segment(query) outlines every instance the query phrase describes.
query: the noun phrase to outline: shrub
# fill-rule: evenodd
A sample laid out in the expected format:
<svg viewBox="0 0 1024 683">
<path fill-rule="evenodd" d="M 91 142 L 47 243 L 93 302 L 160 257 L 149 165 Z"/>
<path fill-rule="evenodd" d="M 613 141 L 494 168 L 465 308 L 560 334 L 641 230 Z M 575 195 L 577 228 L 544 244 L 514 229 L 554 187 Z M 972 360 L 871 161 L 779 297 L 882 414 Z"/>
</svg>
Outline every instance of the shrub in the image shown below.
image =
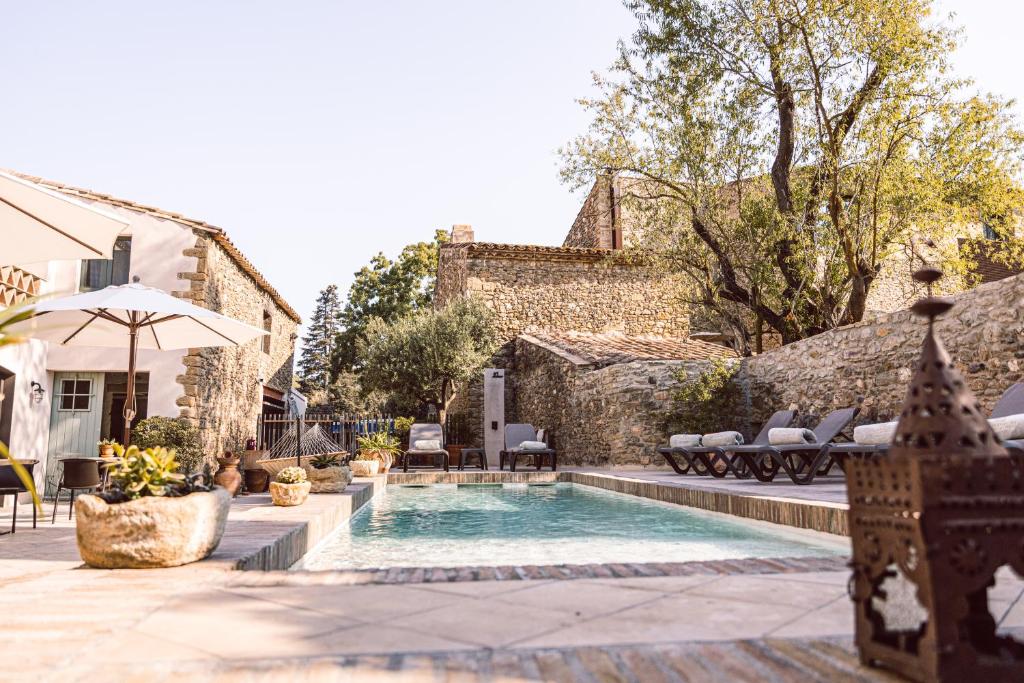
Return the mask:
<svg viewBox="0 0 1024 683">
<path fill-rule="evenodd" d="M 410 432 L 411 428 L 415 421 L 415 417 L 398 417 L 394 419 L 394 424 L 395 432 L 400 436 L 405 436 Z"/>
<path fill-rule="evenodd" d="M 285 468 L 278 473 L 275 480 L 279 483 L 288 484 L 304 483 L 307 479 L 306 471 L 300 467 L 293 466 Z"/>
<path fill-rule="evenodd" d="M 721 360 L 714 360 L 708 369 L 691 378 L 684 368 L 680 368 L 675 375 L 680 384 L 673 393 L 671 408 L 667 416 L 667 429 L 672 433 L 689 433 L 702 434 L 737 429 L 737 423 L 743 412 L 743 391 L 736 379 L 739 364 Z"/>
<path fill-rule="evenodd" d="M 204 456 L 198 430 L 192 423 L 183 418 L 172 418 L 156 416 L 141 420 L 131 431 L 131 443 L 142 449 L 164 447 L 175 451 L 177 461 L 186 472 L 195 472 L 203 466 Z"/>
</svg>

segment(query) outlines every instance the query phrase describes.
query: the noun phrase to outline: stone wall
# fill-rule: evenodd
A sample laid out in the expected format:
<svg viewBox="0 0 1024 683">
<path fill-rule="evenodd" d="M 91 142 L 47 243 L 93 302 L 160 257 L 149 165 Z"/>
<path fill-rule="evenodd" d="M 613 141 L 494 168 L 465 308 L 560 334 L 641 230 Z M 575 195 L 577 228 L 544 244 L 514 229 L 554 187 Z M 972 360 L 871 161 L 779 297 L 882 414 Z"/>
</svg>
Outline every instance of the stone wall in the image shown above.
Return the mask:
<svg viewBox="0 0 1024 683">
<path fill-rule="evenodd" d="M 874 320 L 834 330 L 743 361 L 741 376 L 750 389 L 753 422 L 760 423 L 773 411 L 797 403 L 807 422 L 835 408 L 846 407 L 863 398 L 860 423 L 895 419 L 903 402 L 913 363 L 917 360 L 926 325 L 907 310 L 880 315 Z M 955 296 L 956 307 L 936 324 L 936 330 L 986 412 L 990 409 L 1009 385 L 1024 379 L 1024 276 L 1017 276 L 987 284 Z"/>
<path fill-rule="evenodd" d="M 249 436 L 254 435 L 257 419 L 262 409 L 263 385 L 284 393 L 291 387 L 294 356 L 294 338 L 299 324 L 275 302 L 274 298 L 240 267 L 221 245 L 197 229 L 195 246 L 184 253 L 197 258 L 196 272 L 179 274 L 179 278 L 190 281 L 190 291 L 180 294 L 195 303 L 257 327 L 263 327 L 264 312 L 269 312 L 271 321 L 270 353 L 264 353 L 262 340 L 255 340 L 241 347 L 191 349 L 184 360 L 186 373 L 176 379 L 184 388 L 184 395 L 179 401 L 181 416 L 194 420 L 199 427 L 207 454 L 218 454 L 226 449 L 239 448 Z"/>
<path fill-rule="evenodd" d="M 595 367 L 557 349 L 522 338 L 515 341 L 514 367 L 510 375 L 516 397 L 516 405 L 509 421 L 523 422 L 551 431 L 561 462 L 566 464 L 598 466 L 661 465 L 654 448 L 665 442 L 665 414 L 670 406 L 672 388 L 676 385 L 675 374 L 683 367 L 691 377 L 710 366 L 706 361 L 638 361 Z"/>
<path fill-rule="evenodd" d="M 611 202 L 610 177 L 599 175 L 587 196 L 563 243 L 564 247 L 611 249 L 612 243 L 613 210 Z"/>
</svg>

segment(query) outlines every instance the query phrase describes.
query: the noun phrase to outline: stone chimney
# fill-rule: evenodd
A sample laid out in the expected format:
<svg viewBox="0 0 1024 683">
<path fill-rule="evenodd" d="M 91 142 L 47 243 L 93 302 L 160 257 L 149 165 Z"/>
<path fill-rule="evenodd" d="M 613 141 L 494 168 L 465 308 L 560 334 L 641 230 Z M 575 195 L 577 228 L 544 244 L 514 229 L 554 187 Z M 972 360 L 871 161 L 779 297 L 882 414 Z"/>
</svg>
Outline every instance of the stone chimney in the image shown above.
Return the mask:
<svg viewBox="0 0 1024 683">
<path fill-rule="evenodd" d="M 474 232 L 471 225 L 467 224 L 453 224 L 451 232 L 451 243 L 459 243 L 474 242 Z"/>
</svg>

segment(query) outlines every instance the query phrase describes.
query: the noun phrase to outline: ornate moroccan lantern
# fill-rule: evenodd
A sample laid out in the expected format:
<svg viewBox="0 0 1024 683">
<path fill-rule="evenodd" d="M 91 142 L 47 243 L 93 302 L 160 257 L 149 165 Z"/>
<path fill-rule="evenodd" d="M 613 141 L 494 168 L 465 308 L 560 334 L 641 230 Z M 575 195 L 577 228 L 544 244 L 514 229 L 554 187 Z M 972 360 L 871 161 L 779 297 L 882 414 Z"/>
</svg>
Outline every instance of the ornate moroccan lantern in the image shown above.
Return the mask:
<svg viewBox="0 0 1024 683">
<path fill-rule="evenodd" d="M 953 307 L 951 299 L 931 296 L 931 285 L 942 276 L 938 270 L 926 268 L 914 273 L 915 280 L 928 284 L 929 296 L 915 303 L 911 310 L 928 319 L 928 329 L 889 454 L 867 459 L 849 459 L 846 468 L 853 553 L 850 593 L 856 609 L 856 639 L 862 663 L 882 665 L 917 681 L 1024 681 L 1024 644 L 996 633 L 996 621 L 989 612 L 987 594 L 1001 565 L 1010 565 L 1018 575 L 1024 575 L 1024 458 L 1007 454 L 933 330 L 935 318 Z"/>
</svg>

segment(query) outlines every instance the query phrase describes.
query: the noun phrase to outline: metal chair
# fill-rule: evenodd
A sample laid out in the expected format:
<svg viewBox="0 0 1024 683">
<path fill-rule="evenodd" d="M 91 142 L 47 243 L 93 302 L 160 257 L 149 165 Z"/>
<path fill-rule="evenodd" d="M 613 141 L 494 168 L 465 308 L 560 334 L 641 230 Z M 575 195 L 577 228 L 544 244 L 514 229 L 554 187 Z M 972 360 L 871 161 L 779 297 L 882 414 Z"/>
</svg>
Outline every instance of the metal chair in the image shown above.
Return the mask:
<svg viewBox="0 0 1024 683">
<path fill-rule="evenodd" d="M 8 495 L 13 495 L 14 499 L 11 530 L 7 532 L 0 532 L 0 535 L 13 534 L 16 530 L 18 506 L 18 494 L 29 491 L 14 472 L 14 468 L 0 460 L 0 506 Z M 39 462 L 36 460 L 17 460 L 28 472 L 32 477 L 34 466 Z M 33 517 L 33 529 L 37 524 L 37 509 L 34 503 L 32 507 Z"/>
<path fill-rule="evenodd" d="M 67 458 L 60 461 L 62 468 L 62 473 L 59 481 L 54 499 L 54 508 L 51 524 L 55 523 L 56 514 L 59 503 L 59 496 L 62 489 L 70 490 L 69 516 L 68 520 L 72 519 L 75 492 L 81 490 L 92 490 L 102 487 L 102 478 L 100 472 L 100 460 L 96 458 L 80 457 L 78 458 Z"/>
</svg>

